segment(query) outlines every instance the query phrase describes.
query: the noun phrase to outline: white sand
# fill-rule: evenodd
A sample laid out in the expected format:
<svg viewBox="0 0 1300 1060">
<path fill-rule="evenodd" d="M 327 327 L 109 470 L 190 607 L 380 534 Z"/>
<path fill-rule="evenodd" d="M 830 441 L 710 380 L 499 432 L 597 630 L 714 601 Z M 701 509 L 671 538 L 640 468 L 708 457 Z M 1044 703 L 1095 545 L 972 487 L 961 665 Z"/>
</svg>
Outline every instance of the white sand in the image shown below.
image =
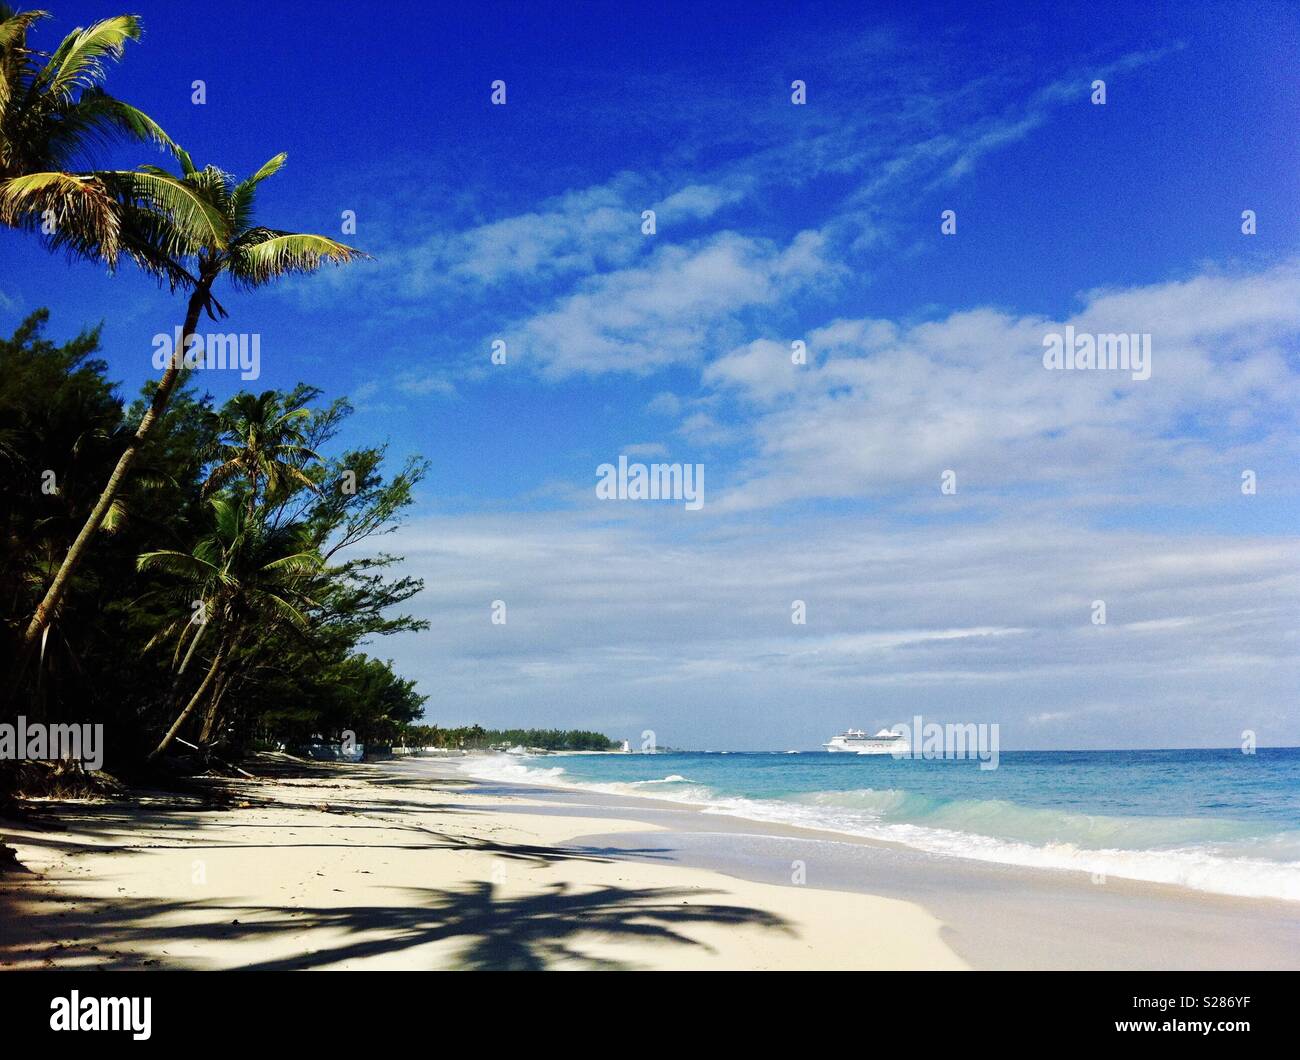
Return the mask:
<svg viewBox="0 0 1300 1060">
<path fill-rule="evenodd" d="M 918 905 L 896 899 L 749 882 L 678 865 L 617 861 L 598 852 L 576 857 L 554 845 L 585 835 L 648 830 L 645 822 L 501 812 L 502 797 L 487 800 L 462 782 L 412 784 L 373 766 L 320 768 L 326 779 L 241 782 L 248 799 L 275 803 L 228 810 L 74 803 L 58 807 L 66 831 L 49 831 L 3 822 L 0 832 L 30 872 L 0 877 L 0 965 L 11 968 L 170 967 L 212 969 L 259 967 L 434 969 L 481 967 L 700 969 L 958 969 L 966 966 L 941 939 L 942 924 Z"/>
</svg>

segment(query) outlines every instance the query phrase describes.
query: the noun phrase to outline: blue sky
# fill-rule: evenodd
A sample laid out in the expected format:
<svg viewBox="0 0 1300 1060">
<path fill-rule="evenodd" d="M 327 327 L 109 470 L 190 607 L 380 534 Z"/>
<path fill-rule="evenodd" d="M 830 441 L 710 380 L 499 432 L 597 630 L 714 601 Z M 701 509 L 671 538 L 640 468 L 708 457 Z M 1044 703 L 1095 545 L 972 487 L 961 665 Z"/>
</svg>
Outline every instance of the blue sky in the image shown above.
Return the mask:
<svg viewBox="0 0 1300 1060">
<path fill-rule="evenodd" d="M 812 747 L 845 725 L 890 725 L 920 710 L 936 720 L 1000 722 L 1004 747 L 1226 746 L 1252 728 L 1262 743 L 1300 743 L 1295 523 L 1300 302 L 1296 54 L 1300 13 L 1286 5 L 1086 5 L 1075 13 L 1018 5 L 686 5 L 629 14 L 623 5 L 333 5 L 229 4 L 215 33 L 207 5 L 133 3 L 147 29 L 108 87 L 153 114 L 196 158 L 244 174 L 281 149 L 290 159 L 259 201 L 267 224 L 337 235 L 343 210 L 357 213 L 355 243 L 377 260 L 272 291 L 228 295 L 229 329 L 261 334 L 263 388 L 308 380 L 356 401 L 352 434 L 432 459 L 417 515 L 394 543 L 429 586 L 417 605 L 432 630 L 375 647 L 421 681 L 432 721 L 591 726 L 632 738 L 649 728 L 672 746 Z M 0 327 L 49 304 L 55 336 L 103 319 L 107 361 L 127 392 L 151 375 L 152 336 L 179 322 L 179 301 L 139 278 L 66 263 L 13 234 L 0 237 Z M 1152 378 L 1044 370 L 1041 338 L 1062 326 L 1152 335 Z M 596 466 L 624 455 L 705 465 L 706 505 L 597 501 Z M 118 5 L 59 5 L 47 40 Z M 221 398 L 240 384 L 211 372 L 202 382 Z M 956 211 L 957 234 L 940 234 L 941 211 Z M 489 103 L 493 80 L 506 81 L 507 105 Z M 793 340 L 807 343 L 808 365 L 790 363 Z M 1242 470 L 1257 473 L 1258 493 L 1241 495 Z M 942 471 L 956 471 L 957 494 L 940 494 Z M 207 104 L 191 104 L 193 79 L 207 82 Z M 492 340 L 506 341 L 506 365 L 490 363 Z M 790 622 L 792 601 L 806 602 L 807 625 Z M 509 608 L 505 626 L 489 622 L 495 599 Z M 791 104 L 793 80 L 807 83 L 807 104 Z M 1095 79 L 1106 81 L 1106 105 L 1089 102 Z M 1244 209 L 1256 211 L 1258 234 L 1242 234 Z M 1107 624 L 1090 621 L 1095 599 L 1107 601 Z"/>
</svg>

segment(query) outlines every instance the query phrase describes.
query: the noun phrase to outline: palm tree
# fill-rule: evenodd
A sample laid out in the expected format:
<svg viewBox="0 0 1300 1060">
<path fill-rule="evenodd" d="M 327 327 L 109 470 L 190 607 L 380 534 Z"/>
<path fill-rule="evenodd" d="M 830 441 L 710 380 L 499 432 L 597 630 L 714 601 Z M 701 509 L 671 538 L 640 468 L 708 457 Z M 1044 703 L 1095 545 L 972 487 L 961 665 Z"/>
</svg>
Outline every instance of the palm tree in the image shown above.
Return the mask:
<svg viewBox="0 0 1300 1060">
<path fill-rule="evenodd" d="M 144 166 L 135 171 L 99 174 L 131 220 L 130 228 L 144 240 L 147 249 L 135 252 L 146 259 L 172 263 L 171 282 L 189 289 L 190 295 L 179 343 L 136 430 L 25 631 L 21 658 L 26 659 L 51 619 L 82 556 L 108 512 L 134 460 L 163 412 L 184 370 L 183 359 L 202 313 L 226 313 L 213 296 L 214 283 L 224 275 L 239 289 L 256 289 L 287 275 L 314 273 L 326 263 L 342 264 L 366 255 L 326 236 L 276 230 L 254 223 L 254 206 L 258 185 L 283 167 L 287 156 L 279 153 L 243 182 L 215 167 L 196 168 L 185 150 L 176 149 L 183 173 L 179 178 L 158 167 Z M 27 192 L 12 190 L 14 181 L 0 190 L 0 214 L 7 208 L 23 210 Z"/>
<path fill-rule="evenodd" d="M 219 496 L 212 498 L 213 528 L 189 553 L 167 550 L 144 553 L 136 561 L 139 571 L 160 571 L 175 576 L 179 583 L 174 595 L 180 600 L 201 599 L 206 615 L 205 624 L 215 624 L 218 640 L 211 661 L 198 686 L 149 758 L 153 759 L 165 752 L 192 714 L 206 698 L 243 639 L 255 629 L 264 633 L 283 622 L 302 629 L 309 624 L 303 609 L 313 604 L 304 591 L 309 579 L 321 568 L 321 559 L 306 526 L 302 522 L 272 527 L 256 515 L 252 519 L 235 497 Z M 183 634 L 193 624 L 188 613 L 161 632 L 151 644 L 174 630 Z"/>
<path fill-rule="evenodd" d="M 147 114 L 104 92 L 105 60 L 120 60 L 127 41 L 139 40 L 143 29 L 137 16 L 121 15 L 70 32 L 43 64 L 36 62 L 42 54 L 28 47 L 27 36 L 32 27 L 50 15 L 43 11 L 18 12 L 0 3 L 0 186 L 20 209 L 0 208 L 0 223 L 41 232 L 50 246 L 76 256 L 98 258 L 113 268 L 123 249 L 152 270 L 167 271 L 161 263 L 148 261 L 148 247 L 123 229 L 130 226 L 112 190 L 99 174 L 88 168 L 92 155 L 98 147 L 121 138 L 149 142 L 173 151 L 176 145 Z"/>
<path fill-rule="evenodd" d="M 253 520 L 261 503 L 264 519 L 271 519 L 275 506 L 300 489 L 319 494 L 318 486 L 306 469 L 310 463 L 320 463 L 320 457 L 308 444 L 303 421 L 311 419 L 311 411 L 305 404 L 309 395 L 304 390 L 283 398 L 275 390 L 256 395 L 241 391 L 216 415 L 218 435 L 204 457 L 214 463 L 202 490 L 206 497 L 230 484 L 243 483 L 245 518 Z M 177 642 L 177 658 L 187 633 L 194 633 L 176 674 L 178 683 L 199 643 L 205 624 L 183 623 Z M 210 698 L 200 742 L 206 744 L 212 731 L 220 699 L 229 682 L 220 677 Z"/>
<path fill-rule="evenodd" d="M 99 259 L 113 269 L 123 250 L 149 272 L 176 285 L 184 279 L 183 271 L 160 251 L 162 216 L 151 216 L 139 201 L 147 189 L 144 175 L 102 173 L 86 169 L 96 148 L 117 138 L 151 141 L 174 151 L 177 147 L 160 127 L 144 113 L 104 92 L 105 61 L 121 59 L 127 41 L 139 40 L 143 29 L 137 16 L 121 15 L 70 32 L 50 55 L 29 48 L 28 32 L 49 14 L 43 11 L 18 12 L 0 3 L 0 223 L 40 233 L 51 248 L 64 250 L 71 256 Z M 112 498 L 97 519 L 97 525 L 111 525 L 118 504 Z M 19 655 L 19 670 L 35 644 L 35 636 L 25 636 Z M 61 594 L 65 578 L 51 604 L 42 614 L 49 615 Z"/>
<path fill-rule="evenodd" d="M 304 427 L 311 418 L 311 410 L 305 407 L 306 393 L 297 402 L 292 398 L 286 404 L 276 391 L 268 390 L 259 395 L 242 392 L 230 400 L 217 417 L 221 431 L 209 455 L 216 461 L 204 486 L 205 492 L 211 493 L 237 479 L 244 479 L 247 484 L 246 504 L 251 512 L 261 492 L 269 506 L 299 489 L 318 492 L 317 484 L 304 470 L 309 462 L 319 462 L 320 456 L 309 446 Z"/>
</svg>

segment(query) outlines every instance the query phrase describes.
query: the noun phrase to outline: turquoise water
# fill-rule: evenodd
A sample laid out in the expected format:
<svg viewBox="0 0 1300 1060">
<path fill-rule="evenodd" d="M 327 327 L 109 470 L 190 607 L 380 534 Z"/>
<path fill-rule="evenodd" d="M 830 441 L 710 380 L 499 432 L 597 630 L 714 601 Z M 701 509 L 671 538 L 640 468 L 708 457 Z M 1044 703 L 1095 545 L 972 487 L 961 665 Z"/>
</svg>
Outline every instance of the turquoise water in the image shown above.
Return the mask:
<svg viewBox="0 0 1300 1060">
<path fill-rule="evenodd" d="M 1235 750 L 1072 752 L 1002 752 L 998 769 L 980 770 L 976 761 L 916 760 L 824 753 L 692 753 L 482 758 L 470 769 L 488 777 L 654 797 L 698 805 L 706 811 L 902 843 L 931 854 L 1088 872 L 1100 882 L 1108 875 L 1176 884 L 1221 893 L 1300 900 L 1300 748 L 1262 749 L 1250 756 Z"/>
</svg>

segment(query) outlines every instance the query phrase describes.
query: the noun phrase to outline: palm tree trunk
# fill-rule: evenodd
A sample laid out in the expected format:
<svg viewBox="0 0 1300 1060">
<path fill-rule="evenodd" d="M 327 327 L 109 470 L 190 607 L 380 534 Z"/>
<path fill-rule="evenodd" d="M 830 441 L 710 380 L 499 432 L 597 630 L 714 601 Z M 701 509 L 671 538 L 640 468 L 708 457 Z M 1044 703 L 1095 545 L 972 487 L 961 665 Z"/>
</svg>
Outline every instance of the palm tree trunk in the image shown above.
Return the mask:
<svg viewBox="0 0 1300 1060">
<path fill-rule="evenodd" d="M 229 686 L 229 678 L 228 674 L 223 674 L 218 680 L 217 684 L 213 691 L 210 703 L 205 713 L 198 742 L 201 747 L 207 748 L 211 741 L 219 715 L 220 707 L 226 691 Z"/>
<path fill-rule="evenodd" d="M 225 657 L 227 641 L 223 638 L 208 670 L 199 686 L 184 709 L 174 722 L 155 749 L 149 755 L 147 759 L 151 761 L 166 751 L 183 726 L 203 699 L 220 669 Z"/>
<path fill-rule="evenodd" d="M 193 654 L 206 628 L 207 621 L 206 618 L 201 622 L 183 659 L 177 673 L 177 682 L 184 673 Z"/>
<path fill-rule="evenodd" d="M 215 728 L 221 704 L 236 669 L 233 665 L 220 675 L 214 688 L 210 703 L 205 713 L 199 740 L 200 745 L 206 747 L 209 743 Z M 233 657 L 243 638 L 242 627 L 229 637 L 227 655 Z"/>
<path fill-rule="evenodd" d="M 14 679 L 17 684 L 34 648 L 57 608 L 73 575 L 90 543 L 102 524 L 136 457 L 164 412 L 181 374 L 183 357 L 207 299 L 210 285 L 210 280 L 196 287 L 190 298 L 182 330 L 180 347 L 172 358 L 132 439 L 121 455 L 102 493 L 72 545 L 26 629 L 19 651 Z"/>
</svg>

